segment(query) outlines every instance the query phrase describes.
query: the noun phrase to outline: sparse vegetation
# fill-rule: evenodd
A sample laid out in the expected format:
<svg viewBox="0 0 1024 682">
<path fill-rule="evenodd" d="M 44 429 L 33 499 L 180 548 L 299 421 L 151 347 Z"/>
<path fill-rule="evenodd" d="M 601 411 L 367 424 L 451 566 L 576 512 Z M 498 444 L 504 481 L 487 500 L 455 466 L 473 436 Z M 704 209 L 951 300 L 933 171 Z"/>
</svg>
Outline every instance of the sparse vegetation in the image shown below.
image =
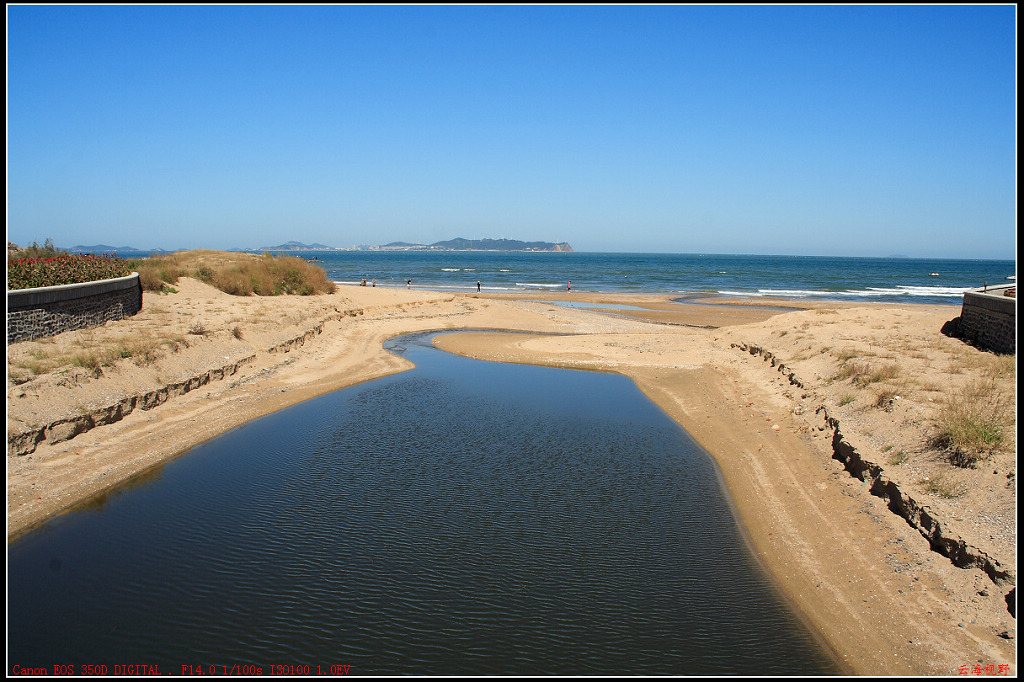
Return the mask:
<svg viewBox="0 0 1024 682">
<path fill-rule="evenodd" d="M 950 474 L 940 473 L 931 476 L 921 481 L 921 486 L 927 493 L 948 499 L 952 499 L 962 496 L 967 493 L 969 489 L 969 485 L 966 481 L 960 480 Z"/>
<path fill-rule="evenodd" d="M 892 411 L 894 406 L 894 402 L 898 397 L 898 393 L 894 388 L 886 387 L 879 391 L 876 398 L 875 406 L 886 411 Z"/>
<path fill-rule="evenodd" d="M 910 457 L 909 453 L 902 449 L 890 455 L 889 461 L 891 465 L 900 465 L 906 462 Z"/>
<path fill-rule="evenodd" d="M 114 365 L 118 360 L 132 359 L 137 366 L 145 366 L 160 358 L 163 349 L 174 351 L 187 344 L 184 337 L 179 334 L 164 335 L 159 338 L 149 333 L 136 333 L 100 340 L 91 334 L 76 342 L 69 348 L 48 352 L 42 348 L 33 349 L 27 356 L 10 362 L 7 375 L 17 383 L 23 383 L 32 377 L 49 373 L 60 368 L 80 367 L 96 375 L 104 367 Z M 35 343 L 47 343 L 52 346 L 54 341 L 41 341 Z"/>
<path fill-rule="evenodd" d="M 852 349 L 847 348 L 837 351 L 836 356 L 841 363 L 845 363 L 849 360 L 858 357 L 859 353 Z"/>
<path fill-rule="evenodd" d="M 164 291 L 182 276 L 192 277 L 232 295 L 245 296 L 254 295 L 267 296 L 287 294 L 308 295 L 335 292 L 334 282 L 328 280 L 324 269 L 293 256 L 260 255 L 199 250 L 141 259 L 132 263 L 139 272 L 144 288 L 149 291 Z"/>
<path fill-rule="evenodd" d="M 835 377 L 836 380 L 851 379 L 854 384 L 864 386 L 884 381 L 890 381 L 901 374 L 897 364 L 889 364 L 879 368 L 866 361 L 854 362 L 847 360 L 841 366 Z"/>
<path fill-rule="evenodd" d="M 870 373 L 865 382 L 867 384 L 885 381 L 889 381 L 899 376 L 900 372 L 898 365 L 894 364 L 888 364 Z"/>
<path fill-rule="evenodd" d="M 962 467 L 974 467 L 978 462 L 987 458 L 1003 444 L 1006 434 L 1012 432 L 1014 421 L 1012 402 L 996 389 L 993 381 L 973 381 L 948 397 L 938 412 L 935 422 L 937 432 L 932 441 L 933 445 L 944 451 L 952 464 Z"/>
</svg>

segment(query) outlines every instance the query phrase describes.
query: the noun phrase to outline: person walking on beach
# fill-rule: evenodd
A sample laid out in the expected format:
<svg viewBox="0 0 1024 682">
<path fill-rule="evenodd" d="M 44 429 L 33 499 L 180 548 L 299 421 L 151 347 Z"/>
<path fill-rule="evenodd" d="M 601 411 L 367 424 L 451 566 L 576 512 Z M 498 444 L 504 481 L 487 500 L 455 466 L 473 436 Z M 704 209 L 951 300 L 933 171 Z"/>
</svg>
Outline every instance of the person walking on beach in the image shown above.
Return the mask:
<svg viewBox="0 0 1024 682">
<path fill-rule="evenodd" d="M 409 280 L 407 280 L 407 289 L 411 289 L 411 279 Z"/>
<path fill-rule="evenodd" d="M 479 281 L 477 281 L 477 289 L 479 293 L 481 290 L 481 282 Z"/>
<path fill-rule="evenodd" d="M 571 292 L 571 282 L 570 280 L 567 284 L 567 291 Z"/>
</svg>

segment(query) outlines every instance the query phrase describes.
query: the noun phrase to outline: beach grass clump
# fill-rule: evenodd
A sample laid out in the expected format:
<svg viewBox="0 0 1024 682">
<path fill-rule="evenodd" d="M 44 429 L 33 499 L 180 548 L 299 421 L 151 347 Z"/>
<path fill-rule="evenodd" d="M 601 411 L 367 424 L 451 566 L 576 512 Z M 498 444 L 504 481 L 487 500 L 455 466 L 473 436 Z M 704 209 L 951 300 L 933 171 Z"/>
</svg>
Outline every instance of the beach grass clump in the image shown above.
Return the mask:
<svg viewBox="0 0 1024 682">
<path fill-rule="evenodd" d="M 48 373 L 57 365 L 55 360 L 43 354 L 33 353 L 28 357 L 24 357 L 14 361 L 9 361 L 8 366 L 8 377 L 16 384 L 23 383 L 33 377 Z"/>
<path fill-rule="evenodd" d="M 146 258 L 134 261 L 133 265 L 140 277 L 140 283 L 145 291 L 164 293 L 175 293 L 171 285 L 176 284 L 181 274 L 180 268 L 174 263 L 163 259 L 155 258 Z"/>
<path fill-rule="evenodd" d="M 859 354 L 856 350 L 849 348 L 843 348 L 845 349 L 838 350 L 835 354 L 840 363 L 845 363 L 850 360 L 859 356 Z"/>
<path fill-rule="evenodd" d="M 108 354 L 98 349 L 93 350 L 87 350 L 73 354 L 71 358 L 71 364 L 75 366 L 80 367 L 96 375 L 101 372 L 101 367 L 105 364 L 110 364 L 110 358 Z"/>
<path fill-rule="evenodd" d="M 835 377 L 836 381 L 850 379 L 855 385 L 864 386 L 880 382 L 891 381 L 900 375 L 900 367 L 894 363 L 878 367 L 867 361 L 852 361 L 848 360 L 843 362 Z"/>
<path fill-rule="evenodd" d="M 970 488 L 969 483 L 944 473 L 939 473 L 929 476 L 920 482 L 922 486 L 927 493 L 947 499 L 954 499 L 962 496 L 968 492 Z"/>
<path fill-rule="evenodd" d="M 900 372 L 899 366 L 895 364 L 889 364 L 875 369 L 868 374 L 863 380 L 865 384 L 869 384 L 892 380 L 899 376 Z"/>
<path fill-rule="evenodd" d="M 843 362 L 835 376 L 835 380 L 845 380 L 849 379 L 855 383 L 860 383 L 862 377 L 868 376 L 872 371 L 872 367 L 870 363 L 862 361 L 858 362 L 852 362 L 848 360 Z"/>
<path fill-rule="evenodd" d="M 1016 354 L 997 354 L 962 343 L 946 350 L 949 360 L 947 371 L 951 374 L 960 374 L 979 375 L 983 377 L 996 379 L 1009 378 L 1015 378 L 1016 372 Z"/>
<path fill-rule="evenodd" d="M 311 295 L 335 292 L 335 284 L 327 278 L 324 269 L 293 256 L 262 255 L 196 250 L 142 259 L 136 263 L 141 276 L 146 271 L 142 286 L 150 291 L 163 291 L 167 285 L 176 283 L 180 276 L 192 277 L 232 295 L 241 296 Z"/>
<path fill-rule="evenodd" d="M 181 346 L 188 346 L 182 335 L 157 335 L 147 332 L 137 333 L 117 336 L 94 344 L 90 349 L 96 352 L 101 366 L 107 366 L 115 364 L 118 360 L 132 359 L 137 366 L 145 366 L 154 362 L 162 355 L 164 350 L 175 351 Z"/>
<path fill-rule="evenodd" d="M 189 326 L 188 333 L 192 335 L 205 336 L 210 333 L 208 329 L 200 321 L 195 321 Z"/>
<path fill-rule="evenodd" d="M 876 396 L 875 407 L 891 412 L 894 408 L 895 400 L 899 398 L 899 395 L 896 389 L 892 387 L 885 387 L 877 392 Z"/>
<path fill-rule="evenodd" d="M 948 397 L 940 408 L 935 420 L 935 433 L 931 444 L 944 452 L 952 465 L 971 469 L 990 456 L 1003 445 L 1008 433 L 1012 433 L 1014 425 L 1013 402 L 996 389 L 993 381 L 977 380 L 968 384 Z"/>
<path fill-rule="evenodd" d="M 890 464 L 898 466 L 903 464 L 909 459 L 910 455 L 906 450 L 901 449 L 890 455 L 889 460 Z"/>
<path fill-rule="evenodd" d="M 132 359 L 137 366 L 145 366 L 155 362 L 161 355 L 162 348 L 166 348 L 172 351 L 176 350 L 184 342 L 178 337 L 158 338 L 151 334 L 137 334 L 116 340 L 114 346 L 119 359 Z"/>
</svg>

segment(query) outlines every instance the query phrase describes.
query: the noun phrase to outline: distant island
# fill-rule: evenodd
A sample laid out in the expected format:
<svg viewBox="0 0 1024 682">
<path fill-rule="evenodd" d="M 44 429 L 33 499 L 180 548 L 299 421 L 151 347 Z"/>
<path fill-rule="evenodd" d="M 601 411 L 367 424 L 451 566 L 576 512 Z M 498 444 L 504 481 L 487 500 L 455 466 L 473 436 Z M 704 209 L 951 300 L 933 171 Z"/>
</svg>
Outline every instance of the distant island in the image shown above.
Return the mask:
<svg viewBox="0 0 1024 682">
<path fill-rule="evenodd" d="M 307 245 L 296 241 L 290 241 L 277 246 L 267 246 L 256 249 L 245 249 L 245 250 L 268 251 L 308 250 L 335 250 L 334 247 L 316 243 Z"/>
<path fill-rule="evenodd" d="M 535 251 L 558 252 L 572 252 L 573 248 L 567 242 L 555 243 L 538 241 L 526 242 L 510 239 L 484 239 L 476 240 L 460 238 L 438 242 L 429 245 L 394 242 L 376 247 L 369 247 L 375 250 L 400 250 L 404 251 L 417 250 L 440 251 Z"/>
</svg>

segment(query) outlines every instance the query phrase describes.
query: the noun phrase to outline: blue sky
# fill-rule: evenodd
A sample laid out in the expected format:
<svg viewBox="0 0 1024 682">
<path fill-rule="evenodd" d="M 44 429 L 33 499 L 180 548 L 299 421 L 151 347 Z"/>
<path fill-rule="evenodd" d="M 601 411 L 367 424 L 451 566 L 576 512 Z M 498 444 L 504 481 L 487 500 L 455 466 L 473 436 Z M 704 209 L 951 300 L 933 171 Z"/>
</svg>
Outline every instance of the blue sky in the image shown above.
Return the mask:
<svg viewBox="0 0 1024 682">
<path fill-rule="evenodd" d="M 405 6 L 93 6 L 7 6 L 7 239 L 22 244 L 52 238 L 58 246 L 99 244 L 167 249 L 257 247 L 293 240 L 337 246 L 491 237 L 570 242 L 578 251 L 626 251 L 992 258 L 1016 257 L 1016 9 L 1012 6 L 646 6 Z"/>
</svg>

